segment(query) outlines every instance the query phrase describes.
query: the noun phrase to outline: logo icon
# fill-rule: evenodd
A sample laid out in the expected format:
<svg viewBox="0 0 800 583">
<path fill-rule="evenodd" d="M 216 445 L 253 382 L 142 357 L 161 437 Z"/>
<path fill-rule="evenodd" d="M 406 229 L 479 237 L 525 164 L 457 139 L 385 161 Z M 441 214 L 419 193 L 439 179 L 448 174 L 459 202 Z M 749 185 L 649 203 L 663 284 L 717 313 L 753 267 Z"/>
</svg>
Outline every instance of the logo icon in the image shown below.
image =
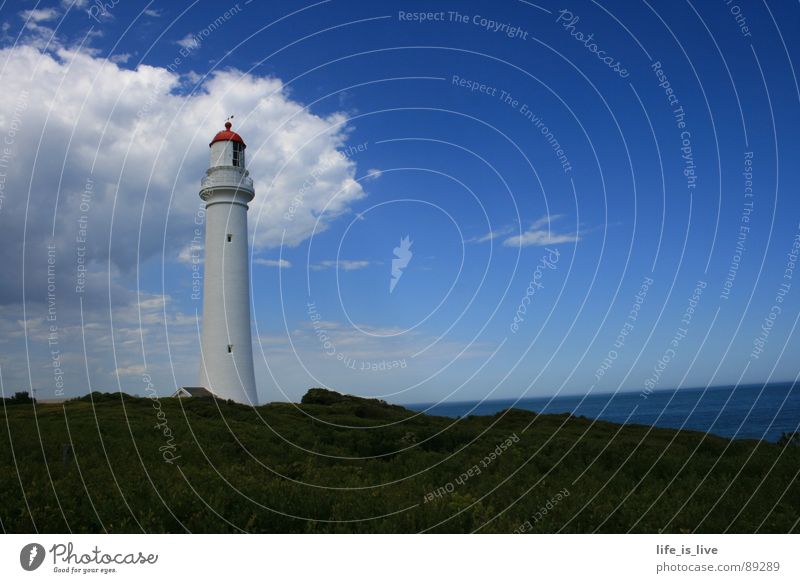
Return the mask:
<svg viewBox="0 0 800 583">
<path fill-rule="evenodd" d="M 399 281 L 403 273 L 403 269 L 405 269 L 409 263 L 413 255 L 410 249 L 413 243 L 408 235 L 400 240 L 400 245 L 393 250 L 396 258 L 393 258 L 392 262 L 392 266 L 390 286 L 390 292 L 391 294 Z"/>
<path fill-rule="evenodd" d="M 23 547 L 20 553 L 20 563 L 23 569 L 27 571 L 33 571 L 40 567 L 45 558 L 45 550 L 43 546 L 37 543 L 30 543 Z"/>
</svg>

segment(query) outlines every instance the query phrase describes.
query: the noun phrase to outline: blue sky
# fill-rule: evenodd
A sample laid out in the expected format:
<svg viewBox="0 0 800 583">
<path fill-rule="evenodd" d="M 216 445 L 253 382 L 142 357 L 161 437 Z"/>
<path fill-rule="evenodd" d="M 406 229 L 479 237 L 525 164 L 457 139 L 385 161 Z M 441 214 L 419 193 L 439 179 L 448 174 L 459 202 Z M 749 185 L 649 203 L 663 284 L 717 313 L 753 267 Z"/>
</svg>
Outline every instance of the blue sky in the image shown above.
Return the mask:
<svg viewBox="0 0 800 583">
<path fill-rule="evenodd" d="M 1 212 L 6 264 L 16 267 L 0 288 L 1 361 L 4 391 L 32 386 L 47 397 L 58 393 L 53 368 L 64 369 L 68 395 L 92 389 L 141 392 L 149 377 L 162 395 L 196 382 L 200 302 L 193 295 L 191 247 L 208 142 L 230 113 L 245 142 L 257 199 L 250 212 L 256 372 L 261 400 L 297 399 L 312 385 L 407 403 L 625 390 L 714 385 L 796 378 L 798 293 L 789 255 L 800 229 L 796 120 L 800 101 L 795 70 L 799 11 L 790 3 L 555 2 L 436 2 L 349 2 L 173 3 L 7 2 L 1 4 L 3 85 L 2 134 L 13 134 Z M 86 290 L 76 293 L 78 246 L 74 234 L 88 180 L 92 182 Z M 47 242 L 57 247 L 57 364 L 48 346 Z M 412 256 L 391 293 L 393 250 L 408 235 Z"/>
</svg>

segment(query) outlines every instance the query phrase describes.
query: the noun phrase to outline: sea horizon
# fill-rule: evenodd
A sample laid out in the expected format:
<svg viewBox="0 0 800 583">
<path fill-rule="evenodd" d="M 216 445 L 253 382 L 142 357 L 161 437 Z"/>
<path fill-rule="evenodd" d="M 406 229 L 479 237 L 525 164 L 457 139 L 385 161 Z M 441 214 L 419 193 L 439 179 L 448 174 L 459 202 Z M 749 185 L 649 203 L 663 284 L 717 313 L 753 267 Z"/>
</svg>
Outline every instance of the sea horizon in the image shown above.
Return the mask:
<svg viewBox="0 0 800 583">
<path fill-rule="evenodd" d="M 665 388 L 652 391 L 626 391 L 548 396 L 403 404 L 407 408 L 430 415 L 458 418 L 474 415 L 492 415 L 510 407 L 545 414 L 571 414 L 597 420 L 672 429 L 698 431 L 733 439 L 757 439 L 775 442 L 784 434 L 800 430 L 800 385 L 795 381 L 735 385 L 717 385 L 709 387 Z"/>
</svg>

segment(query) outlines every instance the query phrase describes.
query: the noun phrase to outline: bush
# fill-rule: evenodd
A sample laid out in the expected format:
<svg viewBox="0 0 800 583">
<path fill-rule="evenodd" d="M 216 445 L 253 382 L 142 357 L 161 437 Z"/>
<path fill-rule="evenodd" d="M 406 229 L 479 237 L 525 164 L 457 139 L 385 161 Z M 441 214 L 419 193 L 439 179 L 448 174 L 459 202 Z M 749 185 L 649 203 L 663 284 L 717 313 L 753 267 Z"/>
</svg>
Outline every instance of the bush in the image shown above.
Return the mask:
<svg viewBox="0 0 800 583">
<path fill-rule="evenodd" d="M 5 403 L 10 405 L 15 404 L 19 404 L 34 403 L 36 399 L 32 399 L 27 391 L 23 391 L 19 392 L 15 392 L 12 397 L 3 399 Z"/>
</svg>

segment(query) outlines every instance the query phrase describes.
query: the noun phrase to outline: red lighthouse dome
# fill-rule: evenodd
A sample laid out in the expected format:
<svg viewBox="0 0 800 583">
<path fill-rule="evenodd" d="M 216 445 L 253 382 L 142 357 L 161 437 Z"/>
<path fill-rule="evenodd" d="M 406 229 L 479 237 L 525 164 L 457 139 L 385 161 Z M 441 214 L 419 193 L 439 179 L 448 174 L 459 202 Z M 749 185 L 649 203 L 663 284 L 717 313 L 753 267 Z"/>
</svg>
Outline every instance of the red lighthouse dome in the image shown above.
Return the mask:
<svg viewBox="0 0 800 583">
<path fill-rule="evenodd" d="M 217 133 L 212 140 L 209 145 L 210 146 L 217 142 L 224 141 L 231 141 L 239 143 L 243 146 L 241 147 L 243 148 L 247 147 L 240 135 L 235 132 L 231 131 L 232 124 L 229 120 L 225 124 L 226 129 Z"/>
</svg>

